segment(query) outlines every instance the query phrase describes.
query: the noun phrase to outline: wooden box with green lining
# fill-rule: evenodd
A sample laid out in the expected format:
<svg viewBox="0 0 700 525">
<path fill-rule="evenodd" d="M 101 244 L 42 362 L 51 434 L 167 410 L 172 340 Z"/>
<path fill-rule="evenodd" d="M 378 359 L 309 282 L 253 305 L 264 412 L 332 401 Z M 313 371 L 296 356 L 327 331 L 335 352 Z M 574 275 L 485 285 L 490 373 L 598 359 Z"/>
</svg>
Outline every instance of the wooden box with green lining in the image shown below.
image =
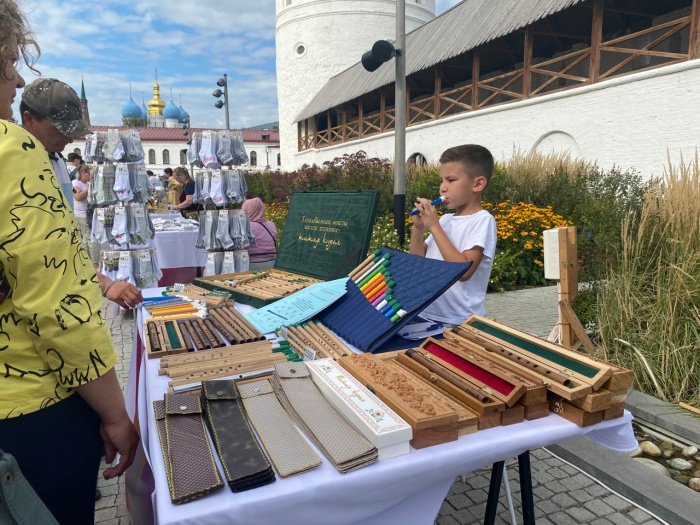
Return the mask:
<svg viewBox="0 0 700 525">
<path fill-rule="evenodd" d="M 317 282 L 344 277 L 364 259 L 368 250 L 377 209 L 378 197 L 375 191 L 336 192 L 332 191 L 293 192 L 285 223 L 277 250 L 277 257 L 274 268 L 269 271 L 226 274 L 197 278 L 193 284 L 212 290 L 221 290 L 231 293 L 236 301 L 256 307 L 264 306 Z M 238 283 L 247 284 L 237 290 Z"/>
<path fill-rule="evenodd" d="M 172 320 L 158 320 L 148 319 L 146 322 L 146 332 L 145 343 L 146 355 L 148 359 L 187 352 L 188 350 L 186 341 L 181 332 L 177 322 Z"/>
<path fill-rule="evenodd" d="M 613 375 L 614 369 L 606 363 L 592 359 L 587 356 L 512 328 L 481 316 L 473 315 L 460 326 L 463 330 L 476 336 L 485 341 L 495 344 L 502 355 L 511 352 L 520 356 L 522 360 L 529 362 L 531 366 L 537 365 L 546 370 L 553 370 L 567 379 L 571 387 L 563 389 L 566 395 L 557 393 L 566 399 L 576 399 L 584 396 L 592 391 L 598 391 Z"/>
</svg>

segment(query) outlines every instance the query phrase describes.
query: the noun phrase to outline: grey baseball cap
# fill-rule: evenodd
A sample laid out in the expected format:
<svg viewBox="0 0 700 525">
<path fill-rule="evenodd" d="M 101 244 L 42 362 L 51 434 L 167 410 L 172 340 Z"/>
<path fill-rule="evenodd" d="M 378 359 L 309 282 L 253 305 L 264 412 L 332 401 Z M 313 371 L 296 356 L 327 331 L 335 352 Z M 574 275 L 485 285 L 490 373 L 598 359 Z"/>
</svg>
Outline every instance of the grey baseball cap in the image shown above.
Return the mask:
<svg viewBox="0 0 700 525">
<path fill-rule="evenodd" d="M 50 120 L 54 127 L 62 134 L 72 138 L 83 137 L 91 132 L 87 124 L 83 119 L 80 100 L 76 92 L 68 85 L 56 79 L 48 78 L 40 78 L 25 86 L 21 100 L 30 108 L 39 115 Z"/>
</svg>

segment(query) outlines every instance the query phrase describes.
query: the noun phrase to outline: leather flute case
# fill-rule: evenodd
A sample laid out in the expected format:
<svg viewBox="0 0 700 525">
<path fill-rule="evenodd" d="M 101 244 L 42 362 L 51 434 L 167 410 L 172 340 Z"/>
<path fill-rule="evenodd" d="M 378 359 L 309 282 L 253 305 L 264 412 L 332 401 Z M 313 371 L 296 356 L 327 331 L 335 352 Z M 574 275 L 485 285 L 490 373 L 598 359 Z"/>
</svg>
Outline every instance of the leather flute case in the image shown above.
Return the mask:
<svg viewBox="0 0 700 525">
<path fill-rule="evenodd" d="M 158 435 L 166 469 L 166 475 L 171 499 L 174 504 L 184 503 L 201 497 L 222 488 L 223 482 L 216 466 L 203 421 L 201 403 L 199 397 L 184 393 L 166 394 L 163 401 L 154 401 L 154 408 Z"/>
<path fill-rule="evenodd" d="M 231 380 L 211 380 L 202 382 L 202 397 L 206 410 L 206 421 L 223 467 L 230 489 L 235 493 L 275 482 L 274 472 L 247 422 L 235 383 Z"/>
</svg>

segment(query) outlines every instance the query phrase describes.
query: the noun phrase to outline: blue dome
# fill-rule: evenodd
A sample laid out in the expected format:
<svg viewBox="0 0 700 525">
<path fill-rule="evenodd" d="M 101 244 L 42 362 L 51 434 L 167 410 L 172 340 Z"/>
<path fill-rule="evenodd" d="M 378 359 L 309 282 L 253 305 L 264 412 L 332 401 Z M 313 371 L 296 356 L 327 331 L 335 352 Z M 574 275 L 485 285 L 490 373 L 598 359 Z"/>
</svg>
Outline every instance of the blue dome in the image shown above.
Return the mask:
<svg viewBox="0 0 700 525">
<path fill-rule="evenodd" d="M 180 110 L 175 104 L 171 98 L 166 106 L 163 111 L 163 117 L 166 119 L 174 119 L 179 121 L 180 117 Z"/>
<path fill-rule="evenodd" d="M 130 97 L 129 101 L 123 106 L 121 112 L 122 118 L 138 119 L 142 119 L 142 112 L 140 107 L 134 102 L 132 97 Z"/>
<path fill-rule="evenodd" d="M 189 119 L 189 114 L 183 109 L 181 105 L 180 104 L 179 111 L 180 109 L 180 114 L 179 123 L 183 124 L 190 120 Z"/>
</svg>

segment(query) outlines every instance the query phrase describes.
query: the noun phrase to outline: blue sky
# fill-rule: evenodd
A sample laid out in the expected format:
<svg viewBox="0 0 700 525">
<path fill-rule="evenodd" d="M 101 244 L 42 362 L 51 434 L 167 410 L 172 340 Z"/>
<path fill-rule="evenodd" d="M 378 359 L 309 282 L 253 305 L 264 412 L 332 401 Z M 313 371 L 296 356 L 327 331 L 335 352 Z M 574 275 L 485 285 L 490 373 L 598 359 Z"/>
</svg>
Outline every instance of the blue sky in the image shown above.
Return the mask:
<svg viewBox="0 0 700 525">
<path fill-rule="evenodd" d="M 235 128 L 251 126 L 277 120 L 274 32 L 275 18 L 274 0 L 132 0 L 19 0 L 43 52 L 36 65 L 42 75 L 63 80 L 79 91 L 81 76 L 84 80 L 92 123 L 96 125 L 119 125 L 121 107 L 128 101 L 130 87 L 134 99 L 138 104 L 151 98 L 156 67 L 162 96 L 168 102 L 171 88 L 175 102 L 182 105 L 190 114 L 193 127 L 223 127 L 225 123 L 224 111 L 215 108 L 212 94 L 216 80 L 224 73 L 228 73 L 231 126 Z M 436 0 L 438 15 L 460 0 Z M 21 71 L 28 83 L 36 76 L 25 67 Z"/>
</svg>

